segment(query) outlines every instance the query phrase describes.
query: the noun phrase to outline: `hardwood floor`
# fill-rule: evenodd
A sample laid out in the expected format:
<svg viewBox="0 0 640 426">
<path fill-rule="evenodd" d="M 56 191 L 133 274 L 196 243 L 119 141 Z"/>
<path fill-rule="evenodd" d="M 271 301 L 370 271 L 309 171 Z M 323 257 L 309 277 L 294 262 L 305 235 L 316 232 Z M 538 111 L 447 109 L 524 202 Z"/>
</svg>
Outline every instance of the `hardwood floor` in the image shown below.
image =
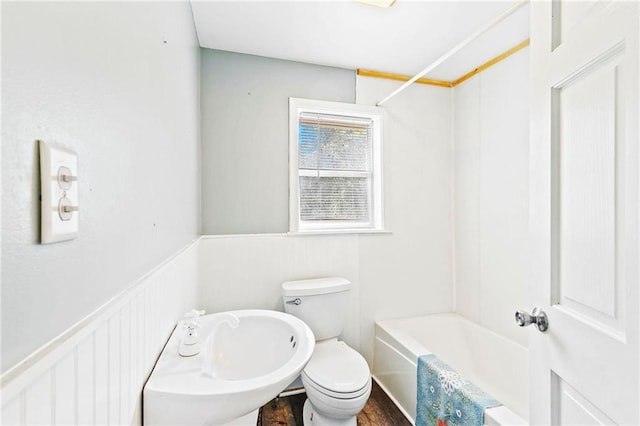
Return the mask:
<svg viewBox="0 0 640 426">
<path fill-rule="evenodd" d="M 357 422 L 358 426 L 411 426 L 411 424 L 397 407 L 374 380 L 371 395 L 365 407 L 357 416 Z M 263 406 L 260 411 L 257 426 L 303 426 L 302 415 L 302 408 L 306 398 L 306 393 L 275 399 Z"/>
</svg>

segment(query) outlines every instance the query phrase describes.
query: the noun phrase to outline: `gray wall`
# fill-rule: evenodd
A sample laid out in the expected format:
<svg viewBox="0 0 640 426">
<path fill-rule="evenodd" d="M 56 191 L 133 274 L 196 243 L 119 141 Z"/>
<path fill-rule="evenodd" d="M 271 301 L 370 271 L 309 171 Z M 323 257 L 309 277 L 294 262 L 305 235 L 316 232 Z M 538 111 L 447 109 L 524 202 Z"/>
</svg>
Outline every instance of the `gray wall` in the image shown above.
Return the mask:
<svg viewBox="0 0 640 426">
<path fill-rule="evenodd" d="M 199 234 L 199 52 L 188 2 L 154 2 L 132 3 L 94 2 L 2 3 L 2 204 L 2 372 L 7 369 L 121 292 L 158 264 L 194 239 Z M 80 233 L 76 240 L 48 245 L 39 245 L 39 177 L 36 138 L 77 151 L 79 157 Z"/>
<path fill-rule="evenodd" d="M 355 103 L 355 71 L 206 49 L 202 49 L 201 73 L 202 155 L 202 234 L 235 234 L 288 232 L 288 97 L 294 97 Z"/>
</svg>

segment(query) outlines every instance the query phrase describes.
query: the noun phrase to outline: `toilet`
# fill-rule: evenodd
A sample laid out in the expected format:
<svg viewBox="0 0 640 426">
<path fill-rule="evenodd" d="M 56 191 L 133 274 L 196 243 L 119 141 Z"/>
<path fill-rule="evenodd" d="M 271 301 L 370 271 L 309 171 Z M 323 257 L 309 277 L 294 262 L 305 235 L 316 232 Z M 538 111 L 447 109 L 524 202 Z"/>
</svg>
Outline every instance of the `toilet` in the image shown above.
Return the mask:
<svg viewBox="0 0 640 426">
<path fill-rule="evenodd" d="M 367 361 L 356 351 L 338 339 L 343 329 L 344 319 L 349 307 L 351 282 L 338 276 L 314 279 L 289 281 L 282 284 L 283 299 L 286 312 L 303 320 L 315 334 L 316 344 L 313 355 L 301 374 L 301 379 L 307 395 L 303 410 L 304 426 L 338 426 L 357 425 L 356 417 L 365 405 L 371 392 L 371 376 Z"/>
</svg>

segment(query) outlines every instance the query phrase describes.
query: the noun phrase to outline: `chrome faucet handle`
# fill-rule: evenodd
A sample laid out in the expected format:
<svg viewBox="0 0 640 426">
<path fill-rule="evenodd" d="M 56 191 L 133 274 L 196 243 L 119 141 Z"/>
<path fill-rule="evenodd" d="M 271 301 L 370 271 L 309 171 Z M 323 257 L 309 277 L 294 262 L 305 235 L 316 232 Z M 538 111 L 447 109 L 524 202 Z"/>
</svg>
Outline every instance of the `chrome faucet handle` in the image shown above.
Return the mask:
<svg viewBox="0 0 640 426">
<path fill-rule="evenodd" d="M 192 310 L 184 314 L 185 320 L 183 327 L 188 330 L 192 330 L 200 327 L 200 316 L 205 315 L 205 310 L 200 310 L 192 309 Z"/>
<path fill-rule="evenodd" d="M 533 310 L 531 314 L 524 311 L 516 311 L 515 315 L 515 319 L 518 326 L 523 327 L 528 326 L 532 324 L 536 325 L 539 331 L 543 332 L 547 330 L 549 325 L 548 318 L 545 312 L 540 309 L 536 307 Z"/>
</svg>

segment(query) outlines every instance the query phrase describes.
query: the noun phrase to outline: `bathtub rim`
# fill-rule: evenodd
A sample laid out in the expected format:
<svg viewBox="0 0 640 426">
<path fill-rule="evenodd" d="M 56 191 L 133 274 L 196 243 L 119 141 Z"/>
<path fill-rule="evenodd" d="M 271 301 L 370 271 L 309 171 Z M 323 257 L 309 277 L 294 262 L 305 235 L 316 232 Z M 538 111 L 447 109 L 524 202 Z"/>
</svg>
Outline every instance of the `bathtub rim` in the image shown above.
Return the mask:
<svg viewBox="0 0 640 426">
<path fill-rule="evenodd" d="M 392 392 L 375 370 L 376 358 L 375 348 L 377 342 L 382 343 L 413 366 L 417 371 L 417 360 L 419 356 L 433 353 L 403 330 L 401 325 L 410 321 L 414 321 L 418 318 L 428 317 L 451 318 L 463 322 L 468 326 L 475 328 L 484 333 L 489 333 L 492 337 L 511 345 L 515 345 L 524 350 L 528 351 L 528 347 L 509 339 L 457 313 L 451 312 L 444 312 L 408 317 L 387 319 L 375 321 L 374 328 L 374 367 L 372 375 L 381 387 L 409 420 L 415 425 L 415 420 L 395 397 Z M 505 405 L 485 409 L 485 425 L 529 425 L 528 420 L 517 414 Z"/>
</svg>

